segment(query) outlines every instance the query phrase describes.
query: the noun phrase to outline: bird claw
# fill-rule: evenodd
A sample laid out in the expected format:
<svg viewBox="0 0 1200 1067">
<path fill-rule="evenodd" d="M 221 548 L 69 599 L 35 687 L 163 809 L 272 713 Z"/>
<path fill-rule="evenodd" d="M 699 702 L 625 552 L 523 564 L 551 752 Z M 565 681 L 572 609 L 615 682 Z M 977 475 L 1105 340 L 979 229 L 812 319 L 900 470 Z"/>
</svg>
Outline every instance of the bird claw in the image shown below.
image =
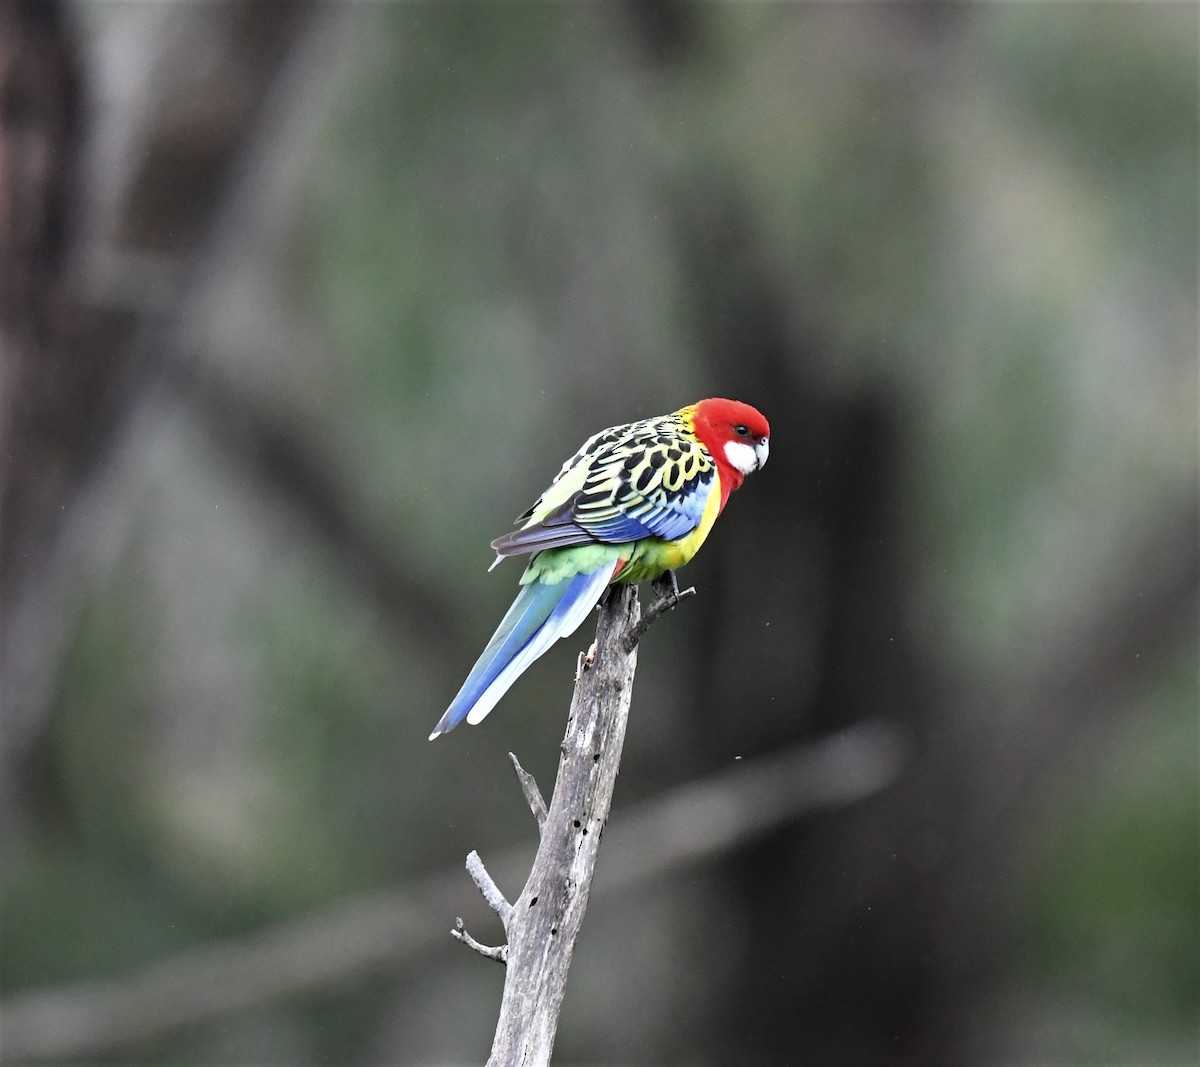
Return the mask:
<svg viewBox="0 0 1200 1067">
<path fill-rule="evenodd" d="M 625 641 L 625 652 L 632 652 L 642 637 L 653 623 L 666 612 L 673 609 L 682 601 L 696 595 L 695 587 L 679 590 L 674 572 L 666 571 L 652 582 L 653 597 L 641 619 L 629 632 Z"/>
<path fill-rule="evenodd" d="M 652 586 L 655 596 L 648 610 L 655 619 L 664 612 L 675 608 L 680 602 L 696 593 L 695 587 L 680 591 L 674 570 L 669 570 L 653 581 Z"/>
</svg>

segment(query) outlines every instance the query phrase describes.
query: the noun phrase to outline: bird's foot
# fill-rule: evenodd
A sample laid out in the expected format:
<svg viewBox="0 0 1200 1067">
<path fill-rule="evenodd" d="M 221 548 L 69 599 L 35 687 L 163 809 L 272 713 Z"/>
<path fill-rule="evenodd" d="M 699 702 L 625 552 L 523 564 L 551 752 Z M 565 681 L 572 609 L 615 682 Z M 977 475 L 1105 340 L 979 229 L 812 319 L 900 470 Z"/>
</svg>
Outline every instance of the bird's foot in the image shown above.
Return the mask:
<svg viewBox="0 0 1200 1067">
<path fill-rule="evenodd" d="M 673 597 L 677 603 L 681 595 L 678 585 L 676 576 L 674 570 L 667 570 L 662 577 L 666 579 L 668 583 Z"/>
<path fill-rule="evenodd" d="M 673 570 L 669 570 L 652 582 L 652 589 L 655 595 L 647 610 L 647 618 L 652 621 L 665 612 L 673 609 L 683 600 L 696 594 L 695 586 L 682 591 L 678 587 L 676 576 Z"/>
<path fill-rule="evenodd" d="M 667 571 L 652 582 L 653 597 L 643 616 L 626 638 L 626 651 L 631 652 L 648 629 L 663 613 L 674 609 L 680 602 L 697 594 L 694 586 L 680 591 L 673 571 Z"/>
</svg>

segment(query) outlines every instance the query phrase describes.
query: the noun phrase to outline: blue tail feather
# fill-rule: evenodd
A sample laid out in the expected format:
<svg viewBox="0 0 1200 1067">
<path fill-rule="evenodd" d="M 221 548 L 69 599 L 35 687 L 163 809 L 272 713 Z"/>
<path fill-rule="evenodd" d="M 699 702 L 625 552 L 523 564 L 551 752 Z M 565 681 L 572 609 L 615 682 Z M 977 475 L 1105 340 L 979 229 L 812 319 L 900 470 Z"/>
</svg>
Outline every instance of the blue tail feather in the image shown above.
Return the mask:
<svg viewBox="0 0 1200 1067">
<path fill-rule="evenodd" d="M 465 719 L 474 724 L 486 716 L 521 673 L 559 638 L 567 636 L 575 630 L 598 600 L 611 579 L 611 570 L 604 568 L 598 571 L 574 576 L 556 583 L 547 584 L 534 580 L 523 587 L 452 702 L 430 736 L 431 740 L 452 729 Z"/>
</svg>

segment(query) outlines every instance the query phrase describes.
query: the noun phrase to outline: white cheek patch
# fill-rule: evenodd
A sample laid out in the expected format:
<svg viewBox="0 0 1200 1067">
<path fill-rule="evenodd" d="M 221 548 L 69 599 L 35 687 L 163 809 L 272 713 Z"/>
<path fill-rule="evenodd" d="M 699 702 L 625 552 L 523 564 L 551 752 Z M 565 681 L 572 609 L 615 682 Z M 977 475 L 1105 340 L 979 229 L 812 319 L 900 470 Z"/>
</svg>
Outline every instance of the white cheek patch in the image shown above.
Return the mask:
<svg viewBox="0 0 1200 1067">
<path fill-rule="evenodd" d="M 758 458 L 752 446 L 736 441 L 727 441 L 724 446 L 725 455 L 730 465 L 744 475 L 748 475 L 758 468 Z"/>
</svg>

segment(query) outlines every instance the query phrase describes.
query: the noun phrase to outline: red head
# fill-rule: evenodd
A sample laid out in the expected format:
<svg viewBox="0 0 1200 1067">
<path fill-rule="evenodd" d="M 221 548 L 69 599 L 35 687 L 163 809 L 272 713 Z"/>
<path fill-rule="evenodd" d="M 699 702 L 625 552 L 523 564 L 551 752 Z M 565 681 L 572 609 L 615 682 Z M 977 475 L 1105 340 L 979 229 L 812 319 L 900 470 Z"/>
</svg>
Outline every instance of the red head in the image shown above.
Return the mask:
<svg viewBox="0 0 1200 1067">
<path fill-rule="evenodd" d="M 720 477 L 723 509 L 730 492 L 740 486 L 746 475 L 762 467 L 769 455 L 769 423 L 756 408 L 742 402 L 719 398 L 710 398 L 698 402 L 689 409 L 695 434 L 716 461 Z"/>
</svg>

